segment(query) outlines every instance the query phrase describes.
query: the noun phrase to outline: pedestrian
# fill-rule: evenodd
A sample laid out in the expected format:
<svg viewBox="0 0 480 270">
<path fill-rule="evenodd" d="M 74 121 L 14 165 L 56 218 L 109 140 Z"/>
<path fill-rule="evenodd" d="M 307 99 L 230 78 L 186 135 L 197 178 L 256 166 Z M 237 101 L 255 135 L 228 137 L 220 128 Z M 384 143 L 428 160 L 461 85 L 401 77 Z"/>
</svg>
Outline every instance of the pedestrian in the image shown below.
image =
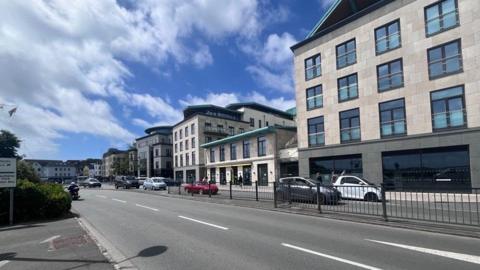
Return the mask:
<svg viewBox="0 0 480 270">
<path fill-rule="evenodd" d="M 317 172 L 316 175 L 316 179 L 318 183 L 322 184 L 323 183 L 323 179 L 319 172 Z"/>
<path fill-rule="evenodd" d="M 238 183 L 242 188 L 243 186 L 243 177 L 240 175 L 238 179 Z"/>
</svg>

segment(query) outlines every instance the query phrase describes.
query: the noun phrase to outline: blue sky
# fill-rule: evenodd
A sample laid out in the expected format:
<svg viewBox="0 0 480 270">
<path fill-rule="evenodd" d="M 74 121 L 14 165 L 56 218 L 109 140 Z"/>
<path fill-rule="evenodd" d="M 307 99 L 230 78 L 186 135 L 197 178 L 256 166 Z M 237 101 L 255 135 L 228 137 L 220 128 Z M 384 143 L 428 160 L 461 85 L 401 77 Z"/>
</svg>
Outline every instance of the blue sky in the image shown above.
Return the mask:
<svg viewBox="0 0 480 270">
<path fill-rule="evenodd" d="M 107 0 L 57 1 L 1 1 L 0 6 L 0 94 L 0 104 L 8 104 L 0 114 L 0 128 L 11 130 L 23 140 L 21 152 L 29 158 L 60 159 L 78 159 L 98 157 L 110 147 L 124 148 L 137 137 L 142 135 L 145 128 L 152 125 L 172 124 L 180 120 L 184 106 L 203 103 L 223 105 L 233 102 L 252 100 L 284 109 L 295 106 L 292 73 L 293 57 L 288 47 L 303 39 L 320 18 L 332 0 L 318 1 L 270 0 L 199 0 L 181 1 L 125 0 L 119 1 Z M 11 119 L 5 110 L 18 105 L 17 113 Z"/>
</svg>

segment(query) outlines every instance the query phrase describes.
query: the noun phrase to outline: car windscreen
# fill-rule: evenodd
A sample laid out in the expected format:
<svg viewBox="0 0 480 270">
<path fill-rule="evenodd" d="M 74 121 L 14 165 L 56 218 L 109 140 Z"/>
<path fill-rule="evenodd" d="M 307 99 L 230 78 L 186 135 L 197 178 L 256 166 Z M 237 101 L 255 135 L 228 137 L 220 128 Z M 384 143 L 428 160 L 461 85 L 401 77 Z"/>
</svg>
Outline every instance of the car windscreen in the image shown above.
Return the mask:
<svg viewBox="0 0 480 270">
<path fill-rule="evenodd" d="M 360 177 L 363 181 L 369 185 L 375 185 L 375 184 L 368 181 L 367 179 Z"/>
<path fill-rule="evenodd" d="M 164 181 L 161 179 L 153 179 L 153 182 L 157 183 L 161 183 Z"/>
<path fill-rule="evenodd" d="M 136 180 L 136 178 L 131 176 L 128 176 L 124 179 L 128 180 L 133 181 L 131 180 Z"/>
</svg>

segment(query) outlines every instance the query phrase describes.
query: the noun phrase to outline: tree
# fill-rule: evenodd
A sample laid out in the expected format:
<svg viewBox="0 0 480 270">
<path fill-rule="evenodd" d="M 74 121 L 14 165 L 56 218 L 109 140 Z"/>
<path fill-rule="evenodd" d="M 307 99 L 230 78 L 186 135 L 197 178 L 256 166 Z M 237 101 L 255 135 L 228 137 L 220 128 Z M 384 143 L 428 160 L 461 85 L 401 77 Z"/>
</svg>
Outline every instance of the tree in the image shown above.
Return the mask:
<svg viewBox="0 0 480 270">
<path fill-rule="evenodd" d="M 112 166 L 114 175 L 128 175 L 129 171 L 129 167 L 128 160 L 124 159 L 120 159 L 122 160 L 115 160 Z"/>
<path fill-rule="evenodd" d="M 90 176 L 90 171 L 88 166 L 86 164 L 83 169 L 83 174 L 82 172 L 83 176 Z"/>
<path fill-rule="evenodd" d="M 20 146 L 21 141 L 12 133 L 6 130 L 0 130 L 0 157 L 11 158 L 20 158 L 17 153 L 17 151 Z"/>
<path fill-rule="evenodd" d="M 18 160 L 17 165 L 17 179 L 20 180 L 29 180 L 30 182 L 34 182 L 36 183 L 40 182 L 40 178 L 32 166 L 32 165 L 22 160 Z"/>
</svg>

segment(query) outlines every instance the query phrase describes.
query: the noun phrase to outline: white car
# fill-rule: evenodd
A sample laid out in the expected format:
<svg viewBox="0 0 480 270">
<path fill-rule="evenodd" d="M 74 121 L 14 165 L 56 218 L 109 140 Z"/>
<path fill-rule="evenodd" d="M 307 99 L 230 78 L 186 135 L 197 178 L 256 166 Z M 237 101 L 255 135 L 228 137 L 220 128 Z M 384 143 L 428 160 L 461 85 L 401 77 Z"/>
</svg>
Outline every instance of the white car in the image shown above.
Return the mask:
<svg viewBox="0 0 480 270">
<path fill-rule="evenodd" d="M 333 184 L 336 189 L 341 193 L 341 197 L 345 199 L 358 199 L 368 201 L 380 201 L 383 199 L 382 196 L 381 188 L 376 186 L 365 179 L 357 176 L 351 175 L 342 175 L 337 178 Z"/>
<path fill-rule="evenodd" d="M 157 177 L 151 177 L 153 178 L 148 178 L 144 181 L 143 185 L 143 189 L 145 190 L 149 189 L 154 190 L 166 190 L 167 185 L 166 184 L 163 180 L 163 178 Z"/>
</svg>

